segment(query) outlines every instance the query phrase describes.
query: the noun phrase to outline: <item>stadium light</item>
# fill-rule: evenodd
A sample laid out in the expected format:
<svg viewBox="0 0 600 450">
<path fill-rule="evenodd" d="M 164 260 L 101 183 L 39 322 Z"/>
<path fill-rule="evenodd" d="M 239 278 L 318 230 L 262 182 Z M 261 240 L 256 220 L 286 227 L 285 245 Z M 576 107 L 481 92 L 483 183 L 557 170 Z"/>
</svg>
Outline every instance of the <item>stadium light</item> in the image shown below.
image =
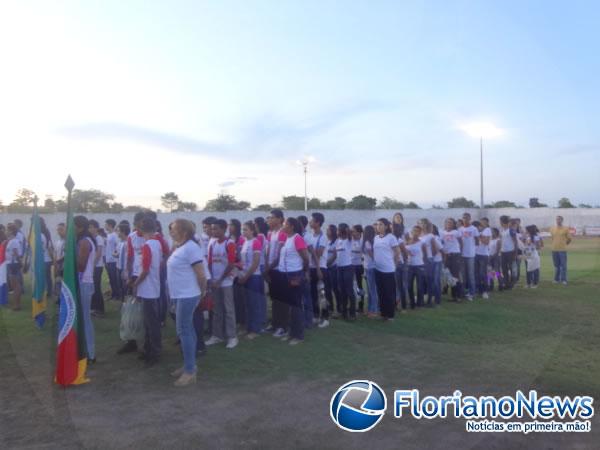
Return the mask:
<svg viewBox="0 0 600 450">
<path fill-rule="evenodd" d="M 304 179 L 304 210 L 307 211 L 308 209 L 307 186 L 307 176 L 308 166 L 317 160 L 312 156 L 306 156 L 301 160 L 296 160 L 296 164 L 303 167 Z"/>
</svg>

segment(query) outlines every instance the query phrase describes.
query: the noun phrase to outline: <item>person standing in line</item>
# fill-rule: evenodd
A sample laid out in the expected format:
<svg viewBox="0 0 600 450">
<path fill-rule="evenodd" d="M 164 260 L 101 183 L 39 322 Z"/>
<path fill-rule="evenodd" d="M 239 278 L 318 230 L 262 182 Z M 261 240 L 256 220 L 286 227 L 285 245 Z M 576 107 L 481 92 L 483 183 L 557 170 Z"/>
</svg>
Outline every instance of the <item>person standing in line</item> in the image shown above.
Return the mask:
<svg viewBox="0 0 600 450">
<path fill-rule="evenodd" d="M 116 250 L 117 254 L 116 258 L 117 283 L 119 296 L 117 300 L 124 301 L 125 291 L 125 285 L 127 278 L 126 272 L 127 260 L 127 239 L 131 232 L 130 227 L 128 223 L 120 223 L 117 228 L 118 230 L 118 239 L 119 239 Z"/>
<path fill-rule="evenodd" d="M 425 247 L 424 260 L 425 273 L 424 282 L 424 295 L 427 294 L 427 307 L 433 307 L 434 305 L 433 298 L 434 300 L 434 258 L 440 250 L 437 245 L 437 242 L 433 233 L 433 225 L 427 218 L 423 218 L 419 222 L 423 232 L 422 236 L 420 238 Z"/>
<path fill-rule="evenodd" d="M 448 218 L 445 222 L 445 228 L 442 234 L 443 249 L 445 265 L 454 280 L 453 284 L 451 286 L 451 294 L 453 301 L 460 302 L 462 297 L 462 289 L 463 289 L 460 277 L 461 267 L 462 239 L 461 235 L 457 229 L 457 224 L 456 220 L 452 218 Z"/>
<path fill-rule="evenodd" d="M 320 304 L 320 293 L 319 284 L 323 283 L 323 289 L 327 292 L 328 273 L 326 248 L 327 244 L 327 239 L 321 228 L 324 221 L 324 215 L 319 212 L 314 212 L 311 217 L 310 226 L 311 230 L 305 235 L 305 240 L 307 244 L 309 255 L 310 289 L 313 315 L 320 328 L 328 327 L 329 323 L 329 309 L 333 307 L 331 298 L 328 298 L 328 306 L 321 309 Z M 332 288 L 329 288 L 330 293 Z"/>
<path fill-rule="evenodd" d="M 144 351 L 139 358 L 145 362 L 146 368 L 155 365 L 159 358 L 161 350 L 161 324 L 159 315 L 160 281 L 160 269 L 163 258 L 162 246 L 156 237 L 156 220 L 146 216 L 141 223 L 140 229 L 145 240 L 142 250 L 142 271 L 133 284 L 133 290 L 136 297 L 143 304 L 143 317 L 145 333 Z"/>
<path fill-rule="evenodd" d="M 476 282 L 479 295 L 484 299 L 488 299 L 489 297 L 488 293 L 489 289 L 488 276 L 488 269 L 490 249 L 489 247 L 492 234 L 489 226 L 489 222 L 487 218 L 482 218 L 480 222 L 473 222 L 473 226 L 478 227 L 479 234 L 478 243 L 476 247 L 475 266 Z"/>
<path fill-rule="evenodd" d="M 435 255 L 433 257 L 433 275 L 432 279 L 433 287 L 433 296 L 435 300 L 434 306 L 439 306 L 441 302 L 441 277 L 443 261 L 443 255 L 442 251 L 443 245 L 439 232 L 437 225 L 432 225 L 432 232 L 434 236 L 436 251 Z"/>
<path fill-rule="evenodd" d="M 502 273 L 502 284 L 500 290 L 511 290 L 516 282 L 516 258 L 518 246 L 517 237 L 514 229 L 510 227 L 510 219 L 507 215 L 500 216 L 500 243 L 498 251 L 500 252 Z"/>
<path fill-rule="evenodd" d="M 119 240 L 115 229 L 116 227 L 116 221 L 113 219 L 106 219 L 104 226 L 106 234 L 106 243 L 104 256 L 106 271 L 107 272 L 111 289 L 111 300 L 116 300 L 121 298 L 121 294 L 119 291 L 119 284 L 116 263 L 118 255 L 117 248 Z"/>
<path fill-rule="evenodd" d="M 22 287 L 20 279 L 20 275 L 22 272 L 22 242 L 17 238 L 18 228 L 14 223 L 8 223 L 6 227 L 7 240 L 6 249 L 6 259 L 8 280 L 9 288 L 12 292 L 13 296 L 13 301 L 12 310 L 17 311 L 21 310 L 21 303 Z"/>
<path fill-rule="evenodd" d="M 24 274 L 28 271 L 29 267 L 30 253 L 31 250 L 27 239 L 24 234 L 22 230 L 23 226 L 23 222 L 19 219 L 15 219 L 13 223 L 16 227 L 16 234 L 15 238 L 19 244 L 19 257 L 21 262 L 18 267 L 18 272 L 16 275 L 20 284 L 20 290 L 22 294 L 25 291 L 24 280 Z"/>
<path fill-rule="evenodd" d="M 336 248 L 338 236 L 337 235 L 337 226 L 331 223 L 327 228 L 326 234 L 327 240 L 327 260 L 328 282 L 325 283 L 325 292 L 331 307 L 330 312 L 330 316 L 333 320 L 339 318 L 342 310 L 341 305 L 341 295 L 339 289 L 338 277 Z M 333 300 L 335 297 L 335 307 L 333 304 Z"/>
<path fill-rule="evenodd" d="M 40 218 L 41 240 L 42 241 L 44 261 L 45 265 L 46 281 L 46 285 L 47 297 L 50 298 L 53 293 L 53 287 L 52 268 L 54 264 L 54 248 L 50 233 L 42 216 Z"/>
<path fill-rule="evenodd" d="M 302 296 L 304 320 L 304 329 L 310 329 L 320 321 L 315 318 L 315 314 L 319 314 L 318 308 L 315 312 L 313 306 L 313 302 L 311 294 L 311 286 L 310 271 L 309 271 L 303 284 L 303 291 Z M 302 230 L 300 236 L 304 239 L 308 249 L 307 235 L 310 233 L 307 229 L 309 222 L 307 216 L 301 215 L 296 218 L 300 224 Z M 309 264 L 311 258 L 309 253 Z"/>
<path fill-rule="evenodd" d="M 63 277 L 64 273 L 64 253 L 66 234 L 66 225 L 62 222 L 58 224 L 56 229 L 58 237 L 55 242 L 54 249 L 54 258 L 55 262 L 54 273 L 54 288 L 57 299 L 57 304 L 59 303 Z"/>
<path fill-rule="evenodd" d="M 177 387 L 183 387 L 195 383 L 197 378 L 196 356 L 197 352 L 197 334 L 194 327 L 194 314 L 207 291 L 206 270 L 204 266 L 204 253 L 202 248 L 194 239 L 195 228 L 193 222 L 183 219 L 177 219 L 170 225 L 170 233 L 173 238 L 175 246 L 167 261 L 167 280 L 169 293 L 176 310 L 175 317 L 177 334 L 180 340 L 184 366 L 172 372 L 172 376 L 178 378 L 173 384 Z"/>
<path fill-rule="evenodd" d="M 424 257 L 426 254 L 426 249 L 425 244 L 421 241 L 422 229 L 418 224 L 412 228 L 410 240 L 406 245 L 408 256 L 407 262 L 408 266 L 408 291 L 411 309 L 424 306 L 424 282 L 425 274 Z M 416 299 L 415 296 L 415 282 L 416 284 Z"/>
<path fill-rule="evenodd" d="M 302 228 L 301 223 L 296 219 L 291 217 L 286 220 L 283 230 L 287 237 L 286 241 L 281 249 L 281 254 L 279 262 L 279 271 L 283 276 L 285 280 L 284 289 L 284 293 L 289 305 L 288 313 L 290 316 L 288 320 L 290 324 L 290 331 L 288 336 L 283 336 L 282 340 L 290 339 L 289 345 L 296 345 L 304 341 L 304 314 L 302 309 L 303 301 L 304 283 L 306 283 L 306 273 L 308 272 L 309 258 L 308 252 L 305 241 L 301 236 Z"/>
<path fill-rule="evenodd" d="M 352 227 L 351 251 L 351 261 L 354 268 L 357 291 L 357 295 L 361 298 L 358 302 L 358 312 L 362 314 L 364 313 L 364 298 L 363 279 L 364 275 L 363 256 L 362 250 L 363 248 L 363 229 L 362 225 L 358 224 Z"/>
<path fill-rule="evenodd" d="M 95 241 L 96 245 L 93 280 L 94 284 L 94 293 L 92 299 L 92 316 L 99 317 L 104 316 L 105 310 L 104 301 L 101 284 L 104 265 L 104 256 L 105 240 L 103 236 L 103 230 L 101 230 L 99 224 L 96 220 L 89 220 L 89 228 L 90 234 Z"/>
<path fill-rule="evenodd" d="M 489 290 L 491 293 L 494 289 L 494 279 L 498 280 L 499 289 L 500 287 L 501 279 L 501 275 L 500 250 L 499 252 L 500 237 L 499 228 L 491 228 L 491 239 L 489 245 L 489 265 L 491 270 L 488 275 L 489 285 Z"/>
<path fill-rule="evenodd" d="M 463 226 L 458 230 L 461 235 L 462 241 L 462 258 L 463 276 L 466 286 L 466 299 L 469 301 L 473 301 L 476 291 L 475 260 L 477 240 L 479 237 L 479 232 L 476 227 L 471 224 L 471 214 L 466 212 L 463 215 Z"/>
<path fill-rule="evenodd" d="M 540 257 L 539 250 L 541 241 L 537 235 L 538 231 L 536 225 L 531 225 L 526 227 L 527 235 L 523 251 L 523 255 L 525 259 L 526 269 L 526 288 L 537 288 L 539 284 L 540 270 Z"/>
<path fill-rule="evenodd" d="M 375 272 L 376 268 L 374 258 L 374 251 L 375 229 L 372 225 L 368 225 L 364 228 L 363 239 L 363 243 L 362 252 L 364 256 L 364 266 L 366 278 L 368 295 L 368 301 L 367 316 L 370 318 L 376 318 L 379 312 L 379 301 L 377 292 L 376 277 Z"/>
<path fill-rule="evenodd" d="M 406 237 L 403 226 L 397 223 L 391 225 L 392 229 L 392 233 L 397 240 L 397 242 L 401 249 L 401 251 L 397 260 L 397 264 L 395 273 L 396 293 L 396 306 L 400 307 L 401 313 L 406 313 L 407 309 L 407 303 L 408 293 L 407 289 L 408 283 L 408 267 L 406 263 L 405 238 Z"/>
<path fill-rule="evenodd" d="M 269 292 L 272 302 L 272 311 L 271 326 L 269 331 L 273 330 L 273 337 L 280 338 L 287 335 L 288 321 L 288 310 L 283 289 L 285 280 L 279 270 L 279 262 L 281 249 L 287 238 L 286 234 L 282 230 L 284 219 L 283 212 L 279 209 L 273 209 L 268 217 L 269 233 L 267 234 L 268 254 L 266 265 L 265 278 L 269 285 Z"/>
<path fill-rule="evenodd" d="M 228 227 L 226 220 L 218 219 L 212 227 L 214 240 L 210 243 L 208 264 L 211 277 L 210 284 L 214 302 L 214 310 L 212 335 L 206 343 L 207 347 L 227 340 L 226 349 L 234 349 L 238 344 L 236 326 L 235 307 L 233 293 L 233 277 L 232 273 L 236 259 L 236 246 L 235 242 L 224 236 Z"/>
<path fill-rule="evenodd" d="M 567 285 L 567 248 L 572 241 L 572 236 L 568 227 L 564 227 L 564 218 L 561 216 L 556 216 L 556 226 L 552 227 L 550 230 L 552 241 L 552 257 L 555 270 L 553 283 L 562 283 L 563 285 Z"/>
<path fill-rule="evenodd" d="M 373 243 L 373 256 L 375 267 L 375 281 L 381 314 L 382 319 L 386 321 L 393 321 L 395 314 L 396 285 L 395 278 L 396 269 L 400 256 L 400 246 L 396 237 L 392 234 L 390 222 L 384 218 L 380 218 L 377 222 L 377 234 L 374 238 Z"/>
<path fill-rule="evenodd" d="M 261 273 L 260 264 L 262 250 L 262 243 L 257 237 L 257 229 L 253 221 L 248 221 L 243 224 L 242 231 L 244 242 L 240 254 L 242 269 L 237 281 L 240 286 L 245 297 L 246 310 L 247 314 L 247 333 L 246 338 L 250 340 L 259 337 L 266 319 L 266 300 L 264 294 L 264 284 Z"/>
<path fill-rule="evenodd" d="M 336 256 L 338 275 L 339 288 L 341 295 L 342 311 L 342 315 L 345 320 L 356 320 L 356 300 L 353 283 L 354 279 L 354 269 L 351 260 L 351 253 L 352 249 L 351 242 L 351 234 L 349 226 L 345 223 L 338 224 L 338 238 L 336 246 Z"/>
<path fill-rule="evenodd" d="M 87 352 L 88 364 L 92 364 L 96 362 L 95 346 L 95 336 L 93 323 L 91 319 L 91 310 L 92 298 L 94 291 L 94 271 L 97 251 L 96 244 L 90 233 L 90 224 L 86 216 L 74 216 L 73 221 L 77 239 L 77 266 L 79 281 L 79 290 Z"/>
</svg>

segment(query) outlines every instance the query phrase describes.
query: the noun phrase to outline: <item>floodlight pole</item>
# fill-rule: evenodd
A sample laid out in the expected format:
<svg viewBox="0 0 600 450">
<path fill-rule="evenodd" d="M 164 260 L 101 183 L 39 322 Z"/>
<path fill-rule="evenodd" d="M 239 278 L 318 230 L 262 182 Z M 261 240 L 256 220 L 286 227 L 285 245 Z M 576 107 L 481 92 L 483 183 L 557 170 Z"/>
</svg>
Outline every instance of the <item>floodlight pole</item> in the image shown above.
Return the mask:
<svg viewBox="0 0 600 450">
<path fill-rule="evenodd" d="M 482 211 L 484 207 L 484 191 L 483 170 L 483 150 L 482 137 L 480 137 L 480 207 Z"/>
<path fill-rule="evenodd" d="M 304 210 L 306 211 L 308 210 L 307 189 L 307 171 L 308 161 L 303 161 L 304 181 Z"/>
</svg>

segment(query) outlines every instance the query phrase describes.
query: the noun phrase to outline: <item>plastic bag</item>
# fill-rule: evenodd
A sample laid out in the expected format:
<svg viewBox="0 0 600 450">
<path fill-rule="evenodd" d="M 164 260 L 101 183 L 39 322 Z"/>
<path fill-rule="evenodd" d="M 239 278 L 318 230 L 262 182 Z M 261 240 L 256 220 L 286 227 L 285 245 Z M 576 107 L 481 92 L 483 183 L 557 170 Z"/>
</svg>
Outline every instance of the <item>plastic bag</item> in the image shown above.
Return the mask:
<svg viewBox="0 0 600 450">
<path fill-rule="evenodd" d="M 132 340 L 141 341 L 144 339 L 145 329 L 144 331 L 143 310 L 142 302 L 137 300 L 132 296 L 127 296 L 122 306 L 121 311 L 120 334 L 121 340 L 126 341 Z"/>
</svg>

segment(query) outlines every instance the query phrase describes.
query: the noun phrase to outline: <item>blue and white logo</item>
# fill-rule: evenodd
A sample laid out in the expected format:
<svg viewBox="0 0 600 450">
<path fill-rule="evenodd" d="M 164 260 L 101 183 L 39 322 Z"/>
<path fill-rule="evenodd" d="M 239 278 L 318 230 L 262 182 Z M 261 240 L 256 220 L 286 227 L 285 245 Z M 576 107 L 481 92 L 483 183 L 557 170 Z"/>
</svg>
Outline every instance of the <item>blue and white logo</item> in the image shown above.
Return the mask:
<svg viewBox="0 0 600 450">
<path fill-rule="evenodd" d="M 387 400 L 383 391 L 376 383 L 365 380 L 354 380 L 339 388 L 337 392 L 332 397 L 330 405 L 330 414 L 332 419 L 341 429 L 352 432 L 365 432 L 370 430 L 380 421 L 384 414 L 387 407 Z"/>
</svg>

